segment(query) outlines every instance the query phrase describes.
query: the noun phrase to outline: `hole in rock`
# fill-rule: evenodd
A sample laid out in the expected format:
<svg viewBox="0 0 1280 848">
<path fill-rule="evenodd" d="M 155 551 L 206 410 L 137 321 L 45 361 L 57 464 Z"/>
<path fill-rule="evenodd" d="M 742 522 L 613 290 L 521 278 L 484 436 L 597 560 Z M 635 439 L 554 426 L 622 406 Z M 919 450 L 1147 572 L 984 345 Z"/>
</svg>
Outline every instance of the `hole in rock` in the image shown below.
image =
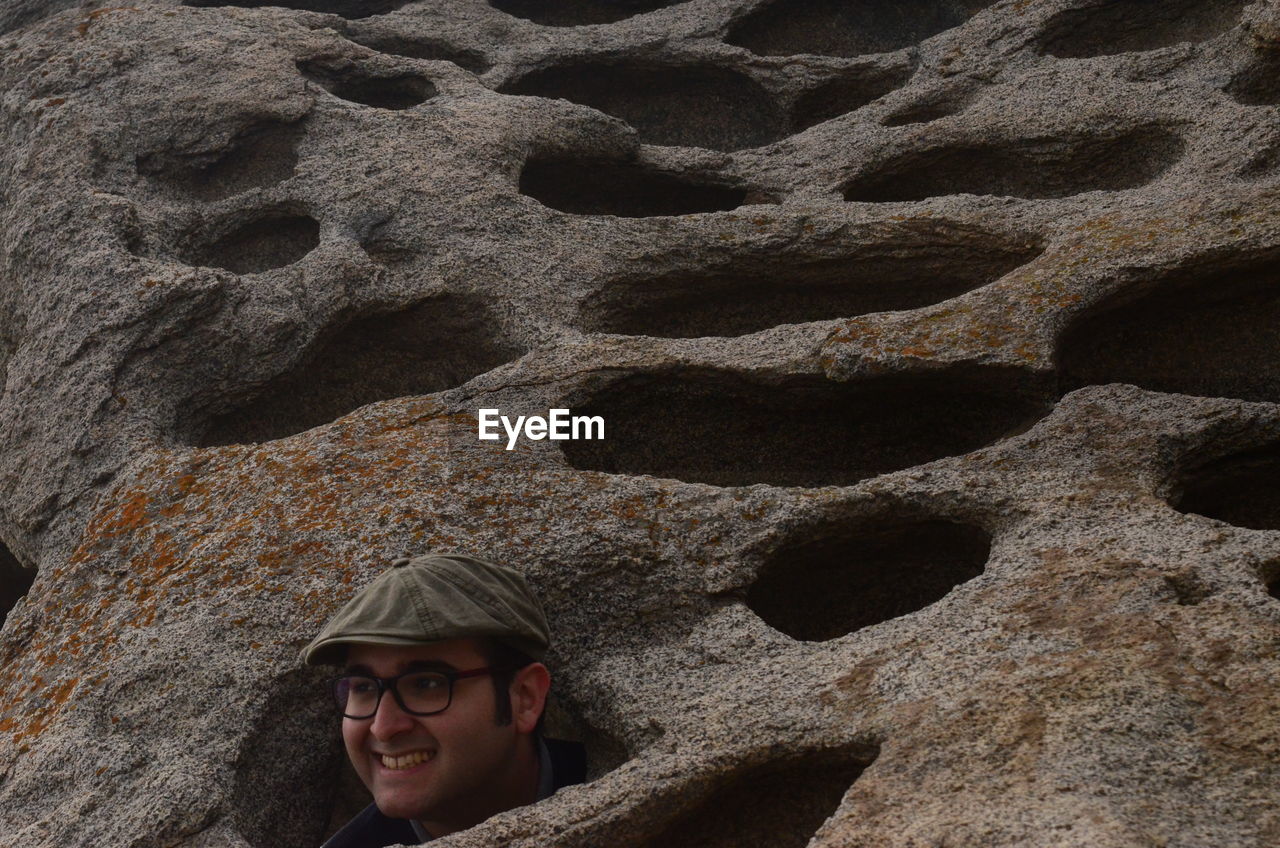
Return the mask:
<svg viewBox="0 0 1280 848">
<path fill-rule="evenodd" d="M 676 175 L 656 171 L 639 163 L 610 160 L 531 160 L 524 166 L 519 183 L 520 192 L 552 208 L 573 214 L 630 217 L 668 216 L 731 210 L 746 202 L 748 192 L 744 189 L 700 184 Z"/>
<path fill-rule="evenodd" d="M 298 64 L 300 71 L 310 79 L 340 99 L 376 108 L 396 110 L 411 108 L 428 100 L 437 93 L 435 86 L 428 80 L 415 74 L 406 74 L 384 77 L 372 76 L 354 67 L 347 67 L 340 69 L 331 68 L 315 62 L 302 62 Z"/>
<path fill-rule="evenodd" d="M 389 37 L 379 38 L 353 38 L 353 41 L 366 47 L 383 53 L 417 59 L 449 61 L 476 75 L 485 73 L 492 66 L 480 51 L 455 47 L 443 41 Z"/>
<path fill-rule="evenodd" d="M 845 794 L 877 755 L 873 748 L 856 750 L 807 752 L 744 769 L 730 775 L 668 824 L 659 834 L 637 843 L 648 848 L 739 848 L 743 846 L 767 846 L 771 848 L 803 848 L 838 807 Z M 672 799 L 675 805 L 688 808 L 688 799 Z"/>
<path fill-rule="evenodd" d="M 911 309 L 940 302 L 992 282 L 1040 255 L 1040 245 L 1010 242 L 991 233 L 970 228 L 942 227 L 923 229 L 905 227 L 891 236 L 892 247 L 871 247 L 851 256 L 813 260 L 778 254 L 740 257 L 729 267 L 712 271 L 682 271 L 659 277 L 616 283 L 582 307 L 580 325 L 587 331 L 666 337 L 737 336 L 781 325 L 856 316 L 873 312 Z"/>
<path fill-rule="evenodd" d="M 1174 499 L 1173 506 L 1181 512 L 1198 514 L 1242 527 L 1261 530 L 1280 530 L 1280 443 L 1220 458 L 1188 470 L 1179 481 L 1180 496 Z"/>
<path fill-rule="evenodd" d="M 768 625 L 800 641 L 825 641 L 923 609 L 946 596 L 954 588 L 982 574 L 990 553 L 990 535 L 976 527 L 941 521 L 900 522 L 887 521 L 857 526 L 836 525 L 820 528 L 802 540 L 787 544 L 771 555 L 746 595 L 747 605 Z"/>
<path fill-rule="evenodd" d="M 341 742 L 340 721 L 326 696 L 325 679 L 334 670 L 307 668 L 285 672 L 280 678 L 258 682 L 271 690 L 247 738 L 233 776 L 230 817 L 234 826 L 254 848 L 313 848 L 323 842 L 325 823 L 333 802 L 335 777 L 340 761 L 346 759 Z"/>
<path fill-rule="evenodd" d="M 963 23 L 976 13 L 993 4 L 995 0 L 843 0 L 776 0 L 742 19 L 729 33 L 728 43 L 743 47 L 759 55 L 776 56 L 812 54 L 846 57 L 893 51 L 910 46 Z"/>
<path fill-rule="evenodd" d="M 909 67 L 892 72 L 882 72 L 863 74 L 850 78 L 833 80 L 807 92 L 798 99 L 792 111 L 792 131 L 797 132 L 851 112 L 881 97 L 898 88 L 906 82 L 911 73 Z"/>
<path fill-rule="evenodd" d="M 724 486 L 764 483 L 783 486 L 850 485 L 872 476 L 970 452 L 1029 426 L 1045 414 L 1048 405 L 999 388 L 1010 376 L 991 372 L 982 377 L 895 377 L 846 385 L 808 376 L 758 382 L 724 371 L 641 374 L 622 378 L 583 403 L 573 403 L 574 415 L 601 415 L 608 424 L 607 439 L 561 442 L 565 458 L 575 468 L 625 474 L 642 474 Z"/>
<path fill-rule="evenodd" d="M 1064 389 L 1114 382 L 1129 383 L 1155 391 L 1275 402 L 1280 400 L 1280 258 L 1275 257 L 1245 261 L 1221 259 L 1176 271 L 1135 297 L 1124 292 L 1075 320 L 1060 340 L 1058 350 L 1059 376 Z"/>
<path fill-rule="evenodd" d="M 255 125 L 236 136 L 226 149 L 196 156 L 185 156 L 174 154 L 150 154 L 140 157 L 137 162 L 138 172 L 151 177 L 171 191 L 205 201 L 214 201 L 255 188 L 265 188 L 293 178 L 297 162 L 296 145 L 302 134 L 299 126 L 275 123 Z"/>
<path fill-rule="evenodd" d="M 360 318 L 317 338 L 307 356 L 293 370 L 262 387 L 252 402 L 216 417 L 210 423 L 200 445 L 207 446 L 274 440 L 321 425 L 372 402 L 407 396 L 428 394 L 463 384 L 473 377 L 518 357 L 523 352 L 503 338 L 498 322 L 482 299 L 458 295 L 440 295 L 400 311 Z"/>
<path fill-rule="evenodd" d="M 1267 54 L 1253 62 L 1244 70 L 1233 76 L 1226 89 L 1227 93 L 1243 105 L 1280 105 L 1280 57 Z"/>
<path fill-rule="evenodd" d="M 1207 40 L 1232 27 L 1237 23 L 1248 0 L 1103 0 L 1084 7 L 1061 11 L 1047 22 L 1041 40 L 1044 52 L 1061 58 L 1080 58 L 1150 50 L 1181 43 Z"/>
<path fill-rule="evenodd" d="M 27 593 L 33 584 L 37 572 L 33 569 L 25 568 L 6 546 L 0 543 L 0 626 L 3 625 L 9 613 L 14 607 Z"/>
<path fill-rule="evenodd" d="M 972 94 L 942 92 L 922 99 L 885 116 L 881 121 L 882 126 L 895 127 L 930 122 L 959 113 L 966 107 L 972 98 Z"/>
<path fill-rule="evenodd" d="M 576 741 L 582 745 L 586 754 L 586 780 L 591 781 L 619 767 L 630 758 L 627 748 L 616 736 L 590 724 L 576 711 L 571 709 L 560 696 L 565 694 L 557 677 L 548 699 L 545 714 L 545 734 L 547 738 Z"/>
<path fill-rule="evenodd" d="M 571 26 L 610 23 L 658 9 L 680 4 L 687 0 L 490 0 L 490 5 L 508 14 L 548 26 Z"/>
<path fill-rule="evenodd" d="M 1156 178 L 1181 158 L 1183 143 L 1178 135 L 1160 128 L 1144 128 L 1113 136 L 1082 136 L 1029 139 L 998 145 L 977 143 L 907 152 L 871 174 L 855 179 L 844 191 L 847 202 L 904 202 L 956 194 L 1008 196 L 1032 199 L 1061 198 L 1092 191 L 1117 191 L 1143 186 Z"/>
<path fill-rule="evenodd" d="M 1267 592 L 1272 598 L 1280 599 L 1280 574 L 1278 574 L 1269 581 L 1266 585 Z"/>
<path fill-rule="evenodd" d="M 220 268 L 239 274 L 258 273 L 294 264 L 319 245 L 319 223 L 307 215 L 273 214 L 258 218 L 235 229 L 215 242 L 198 248 L 184 257 L 184 261 L 197 266 Z"/>
<path fill-rule="evenodd" d="M 387 13 L 408 4 L 412 0 L 186 0 L 184 5 L 196 7 L 242 7 L 247 8 L 276 7 L 338 15 L 348 19 L 359 19 Z"/>
<path fill-rule="evenodd" d="M 776 141 L 788 134 L 786 118 L 767 92 L 747 76 L 730 70 L 709 66 L 670 67 L 586 62 L 577 62 L 533 72 L 501 88 L 502 93 L 564 99 L 593 108 L 623 120 L 635 128 L 641 141 L 652 144 L 698 147 L 729 151 L 756 147 Z"/>
</svg>

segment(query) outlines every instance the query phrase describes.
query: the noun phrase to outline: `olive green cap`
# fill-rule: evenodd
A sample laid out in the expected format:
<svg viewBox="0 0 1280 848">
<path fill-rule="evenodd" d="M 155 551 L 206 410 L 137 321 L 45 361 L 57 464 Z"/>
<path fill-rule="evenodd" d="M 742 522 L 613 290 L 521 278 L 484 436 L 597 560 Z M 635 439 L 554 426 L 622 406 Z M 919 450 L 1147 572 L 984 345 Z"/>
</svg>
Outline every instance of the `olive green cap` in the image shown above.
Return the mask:
<svg viewBox="0 0 1280 848">
<path fill-rule="evenodd" d="M 348 644 L 414 645 L 460 638 L 493 637 L 539 661 L 544 657 L 551 638 L 544 612 L 521 574 L 511 568 L 468 555 L 426 555 L 400 559 L 342 607 L 301 654 L 306 665 L 341 664 Z"/>
</svg>

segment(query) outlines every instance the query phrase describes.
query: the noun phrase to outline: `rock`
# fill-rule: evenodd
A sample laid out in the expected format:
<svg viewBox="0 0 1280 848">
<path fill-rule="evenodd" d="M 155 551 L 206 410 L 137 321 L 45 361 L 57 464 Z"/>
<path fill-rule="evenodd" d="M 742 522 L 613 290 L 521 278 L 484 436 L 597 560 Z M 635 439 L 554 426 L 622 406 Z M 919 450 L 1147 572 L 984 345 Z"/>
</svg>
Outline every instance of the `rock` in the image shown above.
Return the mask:
<svg viewBox="0 0 1280 848">
<path fill-rule="evenodd" d="M 11 2 L 0 15 L 0 580 L 0 846 L 314 846 L 363 800 L 343 764 L 320 673 L 300 666 L 297 652 L 341 603 L 402 553 L 476 551 L 522 569 L 544 599 L 555 631 L 553 729 L 589 743 L 593 781 L 439 842 L 442 846 L 540 846 L 1273 846 L 1280 838 L 1280 339 L 1277 63 L 1266 32 L 1270 3 L 931 0 L 902 4 L 492 0 L 290 0 L 286 7 L 140 0 L 129 7 Z M 528 417 L 561 407 L 605 420 L 604 441 L 480 441 L 476 422 L 485 407 Z"/>
</svg>

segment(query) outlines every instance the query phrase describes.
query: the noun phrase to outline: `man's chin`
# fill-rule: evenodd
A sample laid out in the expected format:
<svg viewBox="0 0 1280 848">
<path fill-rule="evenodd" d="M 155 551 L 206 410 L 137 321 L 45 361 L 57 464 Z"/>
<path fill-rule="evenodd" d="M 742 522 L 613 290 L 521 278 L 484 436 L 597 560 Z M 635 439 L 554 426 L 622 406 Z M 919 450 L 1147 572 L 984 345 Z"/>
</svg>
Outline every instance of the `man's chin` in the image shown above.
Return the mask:
<svg viewBox="0 0 1280 848">
<path fill-rule="evenodd" d="M 429 817 L 430 804 L 420 797 L 416 798 L 404 797 L 398 793 L 388 793 L 375 796 L 375 802 L 380 812 L 391 818 L 402 819 L 423 819 Z"/>
<path fill-rule="evenodd" d="M 421 819 L 428 818 L 433 806 L 430 796 L 422 787 L 396 786 L 394 787 L 378 787 L 373 794 L 376 805 L 383 814 L 392 818 L 407 819 Z"/>
</svg>

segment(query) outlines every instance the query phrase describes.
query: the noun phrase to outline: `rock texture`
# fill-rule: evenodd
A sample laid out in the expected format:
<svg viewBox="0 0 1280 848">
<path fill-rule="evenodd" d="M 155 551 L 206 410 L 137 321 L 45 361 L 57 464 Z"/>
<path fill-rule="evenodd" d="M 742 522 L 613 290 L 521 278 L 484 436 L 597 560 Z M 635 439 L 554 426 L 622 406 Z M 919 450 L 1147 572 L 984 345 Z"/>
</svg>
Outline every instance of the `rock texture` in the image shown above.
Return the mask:
<svg viewBox="0 0 1280 848">
<path fill-rule="evenodd" d="M 287 5 L 139 0 L 128 6 L 11 0 L 0 7 L 0 574 L 0 846 L 313 846 L 361 798 L 342 771 L 334 718 L 297 652 L 338 605 L 400 554 L 431 549 L 482 552 L 523 569 L 544 597 L 557 635 L 555 726 L 591 744 L 594 781 L 439 842 L 454 848 L 489 846 L 1268 846 L 1280 844 L 1280 102 L 1280 12 L 1270 2 L 1111 0 L 686 0 L 289 0 Z M 478 408 L 515 416 L 564 407 L 605 417 L 605 441 L 500 443 L 476 439 Z"/>
</svg>

